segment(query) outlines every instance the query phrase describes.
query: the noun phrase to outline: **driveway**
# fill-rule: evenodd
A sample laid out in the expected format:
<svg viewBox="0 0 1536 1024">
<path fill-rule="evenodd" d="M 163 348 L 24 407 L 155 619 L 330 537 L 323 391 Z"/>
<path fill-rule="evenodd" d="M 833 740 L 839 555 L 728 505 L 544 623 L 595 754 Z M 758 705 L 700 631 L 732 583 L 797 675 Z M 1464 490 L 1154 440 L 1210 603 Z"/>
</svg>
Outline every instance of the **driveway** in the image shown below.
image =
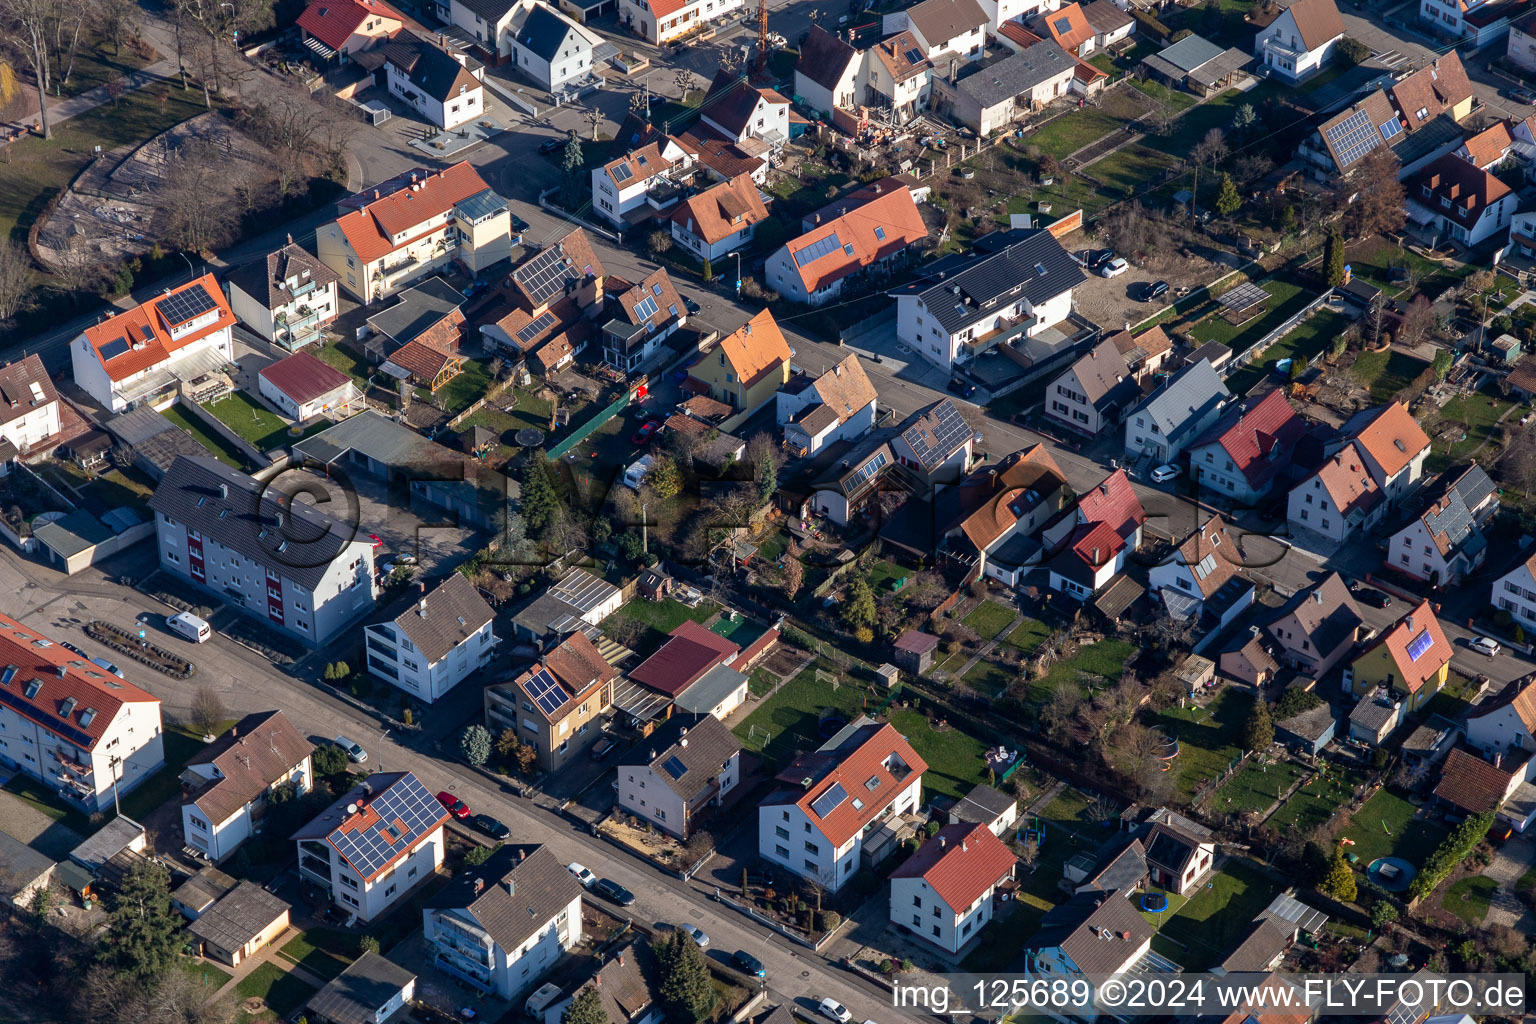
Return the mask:
<svg viewBox="0 0 1536 1024">
<path fill-rule="evenodd" d="M 1500 924 L 1515 927 L 1524 934 L 1531 934 L 1536 928 L 1536 917 L 1516 895 L 1519 880 L 1536 865 L 1536 840 L 1520 834 L 1513 837 L 1497 850 L 1492 861 L 1481 874 L 1497 882 L 1499 888 L 1495 893 L 1484 921 L 1485 926 Z"/>
</svg>

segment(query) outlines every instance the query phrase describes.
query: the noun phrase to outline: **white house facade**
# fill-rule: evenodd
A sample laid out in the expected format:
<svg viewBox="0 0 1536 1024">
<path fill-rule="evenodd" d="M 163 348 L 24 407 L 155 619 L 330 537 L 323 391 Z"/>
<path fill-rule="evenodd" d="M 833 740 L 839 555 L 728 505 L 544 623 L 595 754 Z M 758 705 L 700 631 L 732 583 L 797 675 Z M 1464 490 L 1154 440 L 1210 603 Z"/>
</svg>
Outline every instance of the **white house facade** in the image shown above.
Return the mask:
<svg viewBox="0 0 1536 1024">
<path fill-rule="evenodd" d="M 8 442 L 15 448 L 0 459 L 0 465 L 19 454 L 24 455 L 44 445 L 61 433 L 60 407 L 57 392 L 39 356 L 34 353 L 0 367 L 0 441 Z"/>
<path fill-rule="evenodd" d="M 992 917 L 996 888 L 1012 877 L 1016 857 L 985 824 L 963 823 L 944 826 L 891 875 L 890 920 L 948 953 L 957 954 L 976 939 Z"/>
<path fill-rule="evenodd" d="M 291 243 L 267 256 L 266 261 L 256 261 L 237 267 L 228 274 L 225 281 L 231 310 L 239 320 L 267 340 L 293 352 L 320 339 L 325 325 L 334 321 L 338 312 L 337 292 L 338 278 L 334 271 L 298 245 Z"/>
<path fill-rule="evenodd" d="M 644 40 L 653 44 L 666 43 L 679 37 L 699 30 L 708 23 L 720 20 L 742 8 L 742 0 L 619 0 L 619 23 Z"/>
<path fill-rule="evenodd" d="M 1286 82 L 1293 83 L 1300 82 L 1326 67 L 1333 55 L 1336 45 L 1344 36 L 1344 25 L 1333 0 L 1299 0 L 1256 34 L 1253 52 L 1273 75 Z"/>
<path fill-rule="evenodd" d="M 1518 565 L 1493 582 L 1491 590 L 1491 602 L 1496 609 L 1509 612 L 1514 622 L 1519 623 L 1528 634 L 1536 630 L 1536 556 Z"/>
<path fill-rule="evenodd" d="M 247 715 L 226 734 L 188 761 L 181 781 L 191 787 L 181 807 L 185 844 L 214 863 L 219 863 L 260 830 L 260 823 L 275 789 L 289 787 L 289 798 L 307 793 L 314 787 L 311 760 L 313 745 L 297 731 L 280 710 Z"/>
<path fill-rule="evenodd" d="M 463 573 L 451 573 L 445 581 L 393 621 L 369 625 L 364 631 L 368 671 L 417 699 L 430 704 L 439 699 L 471 673 L 489 664 L 498 642 L 493 631 L 494 612 Z"/>
<path fill-rule="evenodd" d="M 676 715 L 637 747 L 617 768 L 617 805 L 673 836 L 687 839 L 704 809 L 718 806 L 735 787 L 740 777 L 740 745 L 719 719 L 709 713 Z"/>
</svg>

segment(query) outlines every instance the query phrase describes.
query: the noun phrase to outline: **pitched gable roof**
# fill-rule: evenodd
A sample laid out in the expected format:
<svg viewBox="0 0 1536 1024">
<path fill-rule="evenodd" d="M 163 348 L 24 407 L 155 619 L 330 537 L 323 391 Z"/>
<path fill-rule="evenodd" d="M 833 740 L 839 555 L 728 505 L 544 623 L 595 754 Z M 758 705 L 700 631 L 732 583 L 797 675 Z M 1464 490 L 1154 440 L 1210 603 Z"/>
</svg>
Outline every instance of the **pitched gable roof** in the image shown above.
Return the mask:
<svg viewBox="0 0 1536 1024">
<path fill-rule="evenodd" d="M 170 359 L 172 354 L 234 324 L 234 318 L 224 294 L 213 274 L 209 273 L 181 286 L 149 299 L 134 308 L 86 328 L 82 333 L 110 379 L 119 382 Z M 212 320 L 196 329 L 179 333 L 184 325 L 210 313 L 216 314 Z M 180 311 L 186 308 L 202 308 L 190 321 Z"/>
<path fill-rule="evenodd" d="M 1447 471 L 1422 491 L 1424 505 L 1418 519 L 1443 557 L 1450 558 L 1462 550 L 1470 554 L 1482 550 L 1484 542 L 1475 516 L 1466 499 L 1467 492 L 1476 497 L 1480 489 L 1478 482 L 1470 482 L 1465 492 L 1458 484 L 1467 478 L 1465 474 L 1459 479 L 1452 479 Z M 1481 468 L 1474 465 L 1467 470 L 1482 473 Z"/>
<path fill-rule="evenodd" d="M 718 345 L 743 386 L 750 387 L 768 374 L 782 371 L 792 357 L 788 344 L 769 310 L 765 309 L 755 315 L 744 325 L 724 338 Z"/>
<path fill-rule="evenodd" d="M 469 914 L 505 952 L 516 951 L 582 896 L 581 886 L 547 846 L 531 844 L 515 844 L 499 847 L 482 865 L 465 869 L 427 904 L 428 910 L 453 910 Z"/>
<path fill-rule="evenodd" d="M 606 276 L 603 266 L 584 231 L 578 227 L 547 248 L 528 258 L 514 269 L 510 277 L 510 286 L 515 299 L 529 311 L 541 309 L 569 294 L 571 290 L 589 278 L 602 279 Z"/>
<path fill-rule="evenodd" d="M 1230 391 L 1207 359 L 1182 369 L 1162 387 L 1133 410 L 1131 415 L 1145 414 L 1171 442 L 1193 432 L 1208 413 L 1231 398 Z"/>
<path fill-rule="evenodd" d="M 950 909 L 957 913 L 964 912 L 1000 880 L 1011 874 L 1015 861 L 1014 853 L 983 823 L 957 823 L 942 827 L 891 874 L 892 879 L 921 878 Z"/>
<path fill-rule="evenodd" d="M 975 474 L 959 489 L 962 513 L 959 527 L 978 551 L 984 551 L 1038 503 L 1066 491 L 1068 487 L 1064 474 L 1044 444 L 1036 444 L 1025 450 L 1011 454 L 997 468 Z"/>
<path fill-rule="evenodd" d="M 1069 371 L 1077 382 L 1088 403 L 1101 411 L 1116 407 L 1122 407 L 1140 394 L 1140 387 L 1123 355 L 1113 339 L 1106 338 L 1074 363 Z"/>
<path fill-rule="evenodd" d="M 933 65 L 926 56 L 916 38 L 910 31 L 904 31 L 874 44 L 871 51 L 897 84 L 930 70 Z"/>
<path fill-rule="evenodd" d="M 1509 681 L 1492 699 L 1483 702 L 1467 712 L 1468 720 L 1482 718 L 1506 708 L 1510 708 L 1525 728 L 1528 735 L 1536 735 L 1536 674 Z"/>
<path fill-rule="evenodd" d="M 386 61 L 393 64 L 408 77 L 411 84 L 433 99 L 444 102 L 466 90 L 481 89 L 481 83 L 450 52 L 407 30 L 400 33 L 381 48 Z"/>
<path fill-rule="evenodd" d="M 1035 951 L 1059 948 L 1083 974 L 1109 974 L 1128 966 L 1127 961 L 1152 939 L 1153 927 L 1128 899 L 1117 893 L 1106 895 L 1092 890 L 1075 895 L 1046 914 L 1040 928 L 1027 944 L 1027 948 Z"/>
<path fill-rule="evenodd" d="M 236 267 L 226 274 L 226 282 L 239 287 L 254 299 L 264 302 L 269 310 L 284 306 L 294 300 L 287 283 L 291 279 L 296 281 L 295 288 L 301 288 L 311 281 L 320 289 L 339 282 L 338 275 L 328 266 L 298 244 L 290 242 L 283 247 L 269 254 L 264 261 L 253 261 Z"/>
<path fill-rule="evenodd" d="M 349 383 L 351 379 L 347 374 L 325 363 L 307 351 L 302 350 L 263 367 L 258 375 L 296 403 L 302 404 L 321 397 Z"/>
<path fill-rule="evenodd" d="M 815 753 L 802 755 L 776 777 L 792 786 L 769 795 L 762 805 L 796 804 L 834 846 L 840 846 L 877 818 L 910 783 L 914 774 L 920 776 L 929 767 L 890 723 L 878 724 L 864 718 L 850 725 Z M 805 778 L 812 780 L 809 786 L 802 785 Z M 836 791 L 840 786 L 842 792 L 840 800 Z"/>
<path fill-rule="evenodd" d="M 1438 213 L 1446 214 L 1464 227 L 1474 226 L 1488 208 L 1513 192 L 1508 185 L 1494 175 L 1478 166 L 1453 154 L 1446 154 L 1410 178 L 1406 196 Z M 1442 198 L 1450 203 L 1448 208 L 1441 203 Z"/>
<path fill-rule="evenodd" d="M 858 55 L 858 51 L 838 36 L 826 30 L 819 25 L 813 24 L 801 47 L 800 54 L 795 66 L 795 72 L 828 90 L 835 88 L 850 64 Z"/>
<path fill-rule="evenodd" d="M 1134 369 L 1158 356 L 1165 355 L 1172 350 L 1172 342 L 1159 324 L 1136 335 L 1125 329 L 1110 336 L 1119 352 Z"/>
<path fill-rule="evenodd" d="M 1410 132 L 1430 123 L 1440 114 L 1472 97 L 1473 90 L 1460 57 L 1453 48 L 1386 90 L 1392 104 L 1402 116 Z"/>
<path fill-rule="evenodd" d="M 1462 809 L 1470 814 L 1477 814 L 1496 809 L 1509 793 L 1512 773 L 1501 768 L 1457 746 L 1452 750 L 1440 768 L 1440 780 L 1433 791 L 1435 796 Z"/>
<path fill-rule="evenodd" d="M 788 102 L 772 90 L 759 89 L 751 85 L 745 75 L 721 68 L 716 74 L 701 106 L 703 119 L 735 138 L 750 134 L 752 116 L 760 101 Z"/>
<path fill-rule="evenodd" d="M 571 37 L 575 36 L 577 53 L 591 49 L 590 41 L 578 26 L 558 11 L 544 3 L 535 3 L 527 12 L 516 32 L 516 39 L 519 45 L 548 62 L 552 63 L 564 56 L 572 55 L 566 44 Z"/>
<path fill-rule="evenodd" d="M 1046 34 L 1067 52 L 1076 53 L 1079 46 L 1094 39 L 1095 31 L 1077 2 L 1062 6 L 1059 10 L 1043 12 L 1036 23 L 1037 31 L 1043 28 Z"/>
<path fill-rule="evenodd" d="M 1511 122 L 1501 119 L 1482 131 L 1467 138 L 1463 144 L 1469 162 L 1481 167 L 1496 163 L 1505 157 L 1514 143 L 1514 138 L 1511 132 Z"/>
<path fill-rule="evenodd" d="M 1212 515 L 1206 522 L 1192 532 L 1179 547 L 1177 551 L 1179 561 L 1188 568 L 1203 597 L 1209 598 L 1239 571 L 1240 565 L 1235 561 L 1239 556 L 1236 542 L 1228 532 L 1225 521 L 1218 515 Z"/>
<path fill-rule="evenodd" d="M 462 573 L 453 572 L 438 587 L 421 597 L 419 601 L 393 621 L 394 627 L 411 641 L 430 665 L 440 660 L 492 620 L 494 613 L 475 587 Z"/>
<path fill-rule="evenodd" d="M 1385 91 L 1377 90 L 1318 126 L 1318 132 L 1338 171 L 1345 172 L 1377 147 L 1388 144 L 1388 139 L 1397 137 L 1402 129 L 1398 115 Z M 1363 140 L 1357 130 L 1363 119 L 1375 130 L 1365 134 Z M 1383 133 L 1382 126 L 1389 126 Z"/>
<path fill-rule="evenodd" d="M 1364 654 L 1370 654 L 1383 648 L 1396 666 L 1402 683 L 1409 693 L 1416 693 L 1450 661 L 1454 652 L 1427 600 L 1422 602 L 1380 635 Z"/>
<path fill-rule="evenodd" d="M 1340 513 L 1346 517 L 1358 512 L 1368 512 L 1384 500 L 1384 496 L 1367 469 L 1358 442 L 1351 442 L 1322 464 L 1313 475 Z M 1305 480 L 1300 486 L 1308 486 Z"/>
<path fill-rule="evenodd" d="M 809 386 L 820 400 L 806 409 L 825 409 L 824 417 L 830 417 L 826 425 L 845 423 L 860 411 L 877 400 L 877 394 L 856 354 L 851 354 L 816 378 Z M 800 422 L 806 422 L 802 415 Z"/>
<path fill-rule="evenodd" d="M 1272 635 L 1280 622 L 1294 618 L 1297 628 L 1320 656 L 1326 656 L 1352 637 L 1363 619 L 1342 577 L 1336 572 L 1331 572 L 1327 577 L 1296 596 L 1268 628 Z"/>
<path fill-rule="evenodd" d="M 603 170 L 617 187 L 622 190 L 644 183 L 653 177 L 670 169 L 672 165 L 662 154 L 662 140 L 649 142 L 605 164 Z"/>
<path fill-rule="evenodd" d="M 312 0 L 298 18 L 297 23 L 299 27 L 334 50 L 340 50 L 370 19 L 385 18 L 400 25 L 406 21 L 405 17 L 381 0 Z"/>
<path fill-rule="evenodd" d="M 368 882 L 376 880 L 449 821 L 447 809 L 431 795 L 413 772 L 400 772 L 378 772 L 351 789 L 292 836 L 294 840 L 325 839 L 358 876 Z"/>
<path fill-rule="evenodd" d="M 160 702 L 138 687 L 108 673 L 5 614 L 0 614 L 0 666 L 17 668 L 8 681 L 0 684 L 6 707 L 85 750 L 93 750 L 124 703 Z M 49 752 L 46 761 L 55 764 L 55 755 Z"/>
<path fill-rule="evenodd" d="M 712 245 L 767 219 L 768 212 L 755 183 L 748 174 L 738 174 L 684 200 L 670 219 L 689 233 Z"/>
<path fill-rule="evenodd" d="M 876 196 L 789 242 L 785 246 L 794 269 L 808 293 L 817 292 L 863 268 L 886 259 L 927 238 L 928 232 L 909 190 L 899 187 Z"/>
<path fill-rule="evenodd" d="M 670 718 L 634 747 L 621 761 L 621 765 L 649 767 L 660 780 L 686 803 L 690 802 L 718 779 L 723 767 L 742 750 L 740 744 L 723 722 L 708 713 L 679 713 Z"/>
<path fill-rule="evenodd" d="M 335 223 L 363 263 L 370 263 L 413 240 L 410 236 L 397 243 L 392 239 L 448 212 L 458 203 L 490 188 L 469 161 L 462 161 L 434 173 L 427 174 L 411 186 L 386 194 L 377 189 L 378 197 L 340 216 Z"/>
<path fill-rule="evenodd" d="M 57 391 L 39 356 L 33 353 L 0 367 L 0 424 L 10 423 L 58 400 Z"/>
<path fill-rule="evenodd" d="M 677 695 L 715 666 L 733 657 L 740 649 L 737 644 L 691 620 L 687 620 L 674 629 L 665 643 L 652 655 L 628 674 L 631 681 L 671 696 Z"/>
<path fill-rule="evenodd" d="M 313 745 L 303 737 L 279 709 L 245 716 L 232 729 L 187 762 L 188 766 L 212 765 L 220 776 L 196 789 L 187 798 L 216 826 L 259 797 L 313 752 Z"/>
<path fill-rule="evenodd" d="M 970 31 L 981 28 L 988 23 L 987 16 L 976 0 L 924 0 L 906 11 L 910 23 L 932 47 L 938 47 Z"/>
<path fill-rule="evenodd" d="M 1191 446 L 1195 449 L 1208 444 L 1218 444 L 1252 488 L 1262 488 L 1289 464 L 1291 451 L 1307 429 L 1305 421 L 1295 412 L 1280 389 L 1267 393 L 1257 404 L 1242 403 L 1227 412 L 1221 420 Z"/>
<path fill-rule="evenodd" d="M 1402 402 L 1392 402 L 1385 406 L 1366 411 L 1353 417 L 1345 424 L 1344 431 L 1347 435 L 1352 433 L 1358 443 L 1382 468 L 1386 476 L 1391 477 L 1407 466 L 1418 455 L 1430 447 L 1430 440 Z"/>
<path fill-rule="evenodd" d="M 1146 521 L 1146 513 L 1130 482 L 1125 470 L 1121 468 L 1114 471 L 1093 488 L 1079 496 L 1078 507 L 1081 521 L 1089 524 L 1102 523 L 1108 526 L 1120 537 L 1127 538 Z"/>
<path fill-rule="evenodd" d="M 1316 50 L 1345 33 L 1345 27 L 1334 0 L 1297 0 L 1287 10 L 1294 20 L 1299 35 L 1308 50 Z"/>
<path fill-rule="evenodd" d="M 631 288 L 621 279 L 611 278 L 608 283 L 610 295 L 614 295 L 621 319 L 635 326 L 644 326 L 655 330 L 685 315 L 683 302 L 665 267 L 659 267 Z"/>
</svg>

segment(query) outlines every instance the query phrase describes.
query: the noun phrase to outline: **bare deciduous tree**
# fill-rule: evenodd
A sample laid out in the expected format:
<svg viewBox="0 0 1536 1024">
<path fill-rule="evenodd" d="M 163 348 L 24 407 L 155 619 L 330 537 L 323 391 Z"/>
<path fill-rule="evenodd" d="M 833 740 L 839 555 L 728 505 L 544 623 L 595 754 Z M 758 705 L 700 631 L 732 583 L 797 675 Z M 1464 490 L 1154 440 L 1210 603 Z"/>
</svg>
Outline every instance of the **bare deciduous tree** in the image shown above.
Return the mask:
<svg viewBox="0 0 1536 1024">
<path fill-rule="evenodd" d="M 234 223 L 233 215 L 224 195 L 224 161 L 214 147 L 202 141 L 193 141 L 184 146 L 168 161 L 159 183 L 157 200 L 164 236 L 174 245 L 184 250 L 201 251 L 221 244 L 227 240 Z"/>
<path fill-rule="evenodd" d="M 1499 459 L 1497 467 L 1501 480 L 1516 487 L 1528 496 L 1536 487 L 1536 437 L 1530 430 L 1520 429 Z"/>
<path fill-rule="evenodd" d="M 1429 299 L 1422 294 L 1414 298 L 1403 314 L 1399 337 L 1408 344 L 1417 344 L 1425 339 L 1437 326 L 1438 318 Z"/>
<path fill-rule="evenodd" d="M 93 30 L 103 38 L 113 42 L 114 54 L 120 56 L 124 40 L 133 38 L 138 32 L 139 6 L 131 0 L 94 0 L 91 13 Z"/>
<path fill-rule="evenodd" d="M 67 17 L 66 9 L 75 5 L 69 0 L 0 0 L 0 23 L 32 71 L 40 109 L 39 122 L 43 137 L 52 138 L 52 129 L 47 102 L 53 74 L 53 48 L 60 21 Z"/>
<path fill-rule="evenodd" d="M 206 101 L 212 106 L 208 91 L 221 92 L 225 85 L 250 72 L 251 68 L 231 46 L 240 34 L 262 30 L 274 24 L 273 0 L 175 0 L 178 21 L 199 34 L 203 45 L 199 48 L 202 79 Z"/>
<path fill-rule="evenodd" d="M 1360 188 L 1352 203 L 1345 209 L 1344 228 L 1349 237 L 1358 238 L 1394 232 L 1402 228 L 1406 220 L 1404 188 L 1399 180 L 1400 161 L 1388 146 L 1379 146 L 1362 157 L 1349 177 Z"/>
<path fill-rule="evenodd" d="M 8 238 L 0 240 L 0 325 L 13 318 L 25 307 L 33 287 L 33 275 L 29 255 L 24 245 Z"/>
<path fill-rule="evenodd" d="M 1060 742 L 1065 739 L 1082 703 L 1082 691 L 1073 681 L 1062 681 L 1056 685 L 1040 715 L 1040 722 L 1047 734 L 1053 741 Z"/>
<path fill-rule="evenodd" d="M 196 691 L 191 705 L 189 719 L 191 725 L 203 735 L 213 735 L 223 721 L 226 713 L 224 704 L 215 691 L 207 685 L 199 687 Z"/>
<path fill-rule="evenodd" d="M 316 144 L 326 133 L 329 116 L 325 108 L 308 95 L 295 89 L 265 91 L 258 101 L 248 106 L 242 118 L 242 130 L 273 152 L 278 178 L 279 200 L 287 197 L 295 177 L 303 174 L 304 157 L 315 151 Z"/>
</svg>

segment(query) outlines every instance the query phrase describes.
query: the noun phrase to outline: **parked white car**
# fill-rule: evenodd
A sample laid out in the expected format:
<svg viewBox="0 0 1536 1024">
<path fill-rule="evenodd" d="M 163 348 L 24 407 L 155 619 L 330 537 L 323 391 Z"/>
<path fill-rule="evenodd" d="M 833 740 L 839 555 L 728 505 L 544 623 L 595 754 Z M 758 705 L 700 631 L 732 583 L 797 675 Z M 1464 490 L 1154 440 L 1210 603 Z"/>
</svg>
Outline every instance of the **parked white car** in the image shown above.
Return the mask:
<svg viewBox="0 0 1536 1024">
<path fill-rule="evenodd" d="M 846 1024 L 852 1018 L 849 1010 L 830 996 L 821 1000 L 818 1005 L 819 1012 L 839 1024 Z"/>
<path fill-rule="evenodd" d="M 1098 273 L 1105 278 L 1114 278 L 1128 271 L 1129 265 L 1125 259 L 1117 257 L 1108 261 L 1098 268 Z"/>
<path fill-rule="evenodd" d="M 567 869 L 578 881 L 585 888 L 589 889 L 596 883 L 596 876 L 589 869 L 577 862 L 573 862 L 567 865 Z"/>
<path fill-rule="evenodd" d="M 701 950 L 707 950 L 710 945 L 710 939 L 708 935 L 696 926 L 689 924 L 683 924 L 678 926 L 679 930 L 690 936 Z"/>
<path fill-rule="evenodd" d="M 1496 641 L 1486 636 L 1478 636 L 1468 641 L 1469 648 L 1491 657 L 1498 655 L 1501 650 L 1501 645 Z"/>
<path fill-rule="evenodd" d="M 1153 482 L 1160 483 L 1164 483 L 1175 479 L 1181 474 L 1181 467 L 1170 464 L 1165 464 L 1155 468 L 1150 475 Z"/>
</svg>

